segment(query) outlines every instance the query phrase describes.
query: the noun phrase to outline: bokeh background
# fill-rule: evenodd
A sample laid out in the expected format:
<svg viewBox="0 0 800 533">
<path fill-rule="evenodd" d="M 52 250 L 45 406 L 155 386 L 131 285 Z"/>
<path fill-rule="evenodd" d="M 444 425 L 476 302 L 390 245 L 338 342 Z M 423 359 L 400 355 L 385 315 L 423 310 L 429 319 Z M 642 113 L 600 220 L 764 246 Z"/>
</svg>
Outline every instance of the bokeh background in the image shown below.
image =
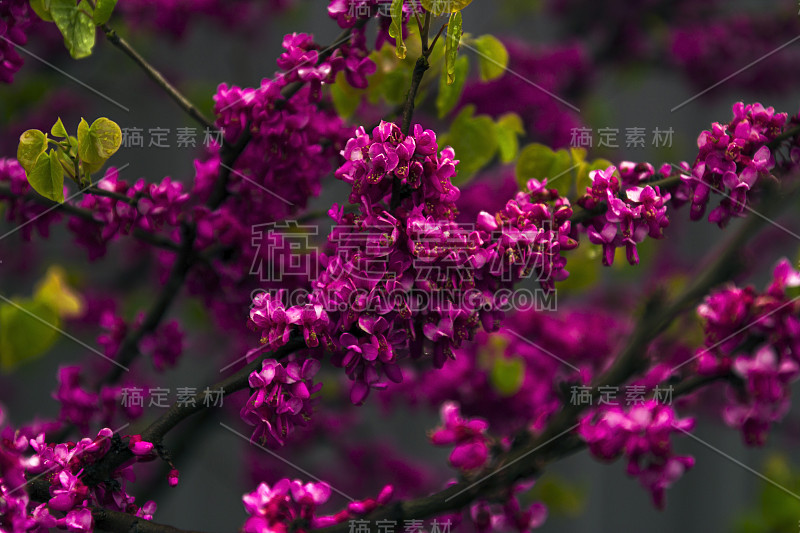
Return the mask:
<svg viewBox="0 0 800 533">
<path fill-rule="evenodd" d="M 510 68 L 516 72 L 486 86 L 471 78 L 463 99 L 478 104 L 478 111 L 498 115 L 519 105 L 529 138 L 560 148 L 571 144 L 570 127 L 592 127 L 594 143 L 589 155 L 616 161 L 692 161 L 698 133 L 715 121 L 729 121 L 732 103 L 758 101 L 790 113 L 797 112 L 800 51 L 800 21 L 795 1 L 677 2 L 652 0 L 594 2 L 581 0 L 476 0 L 464 13 L 464 30 L 475 35 L 489 33 L 502 38 L 512 52 Z M 669 491 L 667 509 L 658 512 L 635 480 L 626 477 L 622 462 L 604 466 L 583 453 L 554 465 L 541 480 L 551 501 L 551 515 L 541 532 L 673 532 L 739 531 L 741 514 L 759 507 L 766 483 L 730 458 L 771 476 L 788 467 L 775 457 L 786 457 L 800 469 L 797 446 L 800 435 L 800 417 L 795 408 L 777 428 L 764 449 L 746 449 L 737 432 L 723 426 L 715 416 L 702 416 L 696 434 L 720 452 L 686 438 L 678 439 L 677 450 L 696 456 L 696 466 Z M 143 128 L 146 147 L 122 149 L 114 158 L 125 179 L 172 177 L 190 184 L 199 150 L 175 147 L 176 128 L 197 126 L 123 55 L 100 38 L 91 58 L 74 62 L 48 28 L 31 34 L 28 49 L 54 67 L 28 56 L 13 85 L 0 85 L 0 157 L 14 157 L 18 135 L 30 127 L 48 128 L 57 115 L 72 125 L 81 117 L 107 116 L 126 128 Z M 151 3 L 120 0 L 121 12 L 113 21 L 142 54 L 210 115 L 213 95 L 220 82 L 252 88 L 274 73 L 284 33 L 312 32 L 318 42 L 331 42 L 340 30 L 326 14 L 323 0 L 242 3 L 264 4 L 265 13 L 248 21 L 221 22 L 219 17 L 197 13 L 162 21 Z M 187 421 L 167 442 L 175 447 L 182 479 L 178 489 L 168 489 L 163 479 L 142 484 L 159 505 L 156 520 L 182 528 L 216 532 L 229 531 L 245 519 L 240 495 L 255 486 L 259 472 L 282 472 L 303 478 L 272 455 L 256 449 L 217 425 L 219 421 L 236 422 L 241 393 L 200 421 Z M 16 233 L 0 239 L 0 295 L 28 295 L 51 263 L 63 264 L 81 287 L 135 287 L 124 304 L 130 315 L 157 296 L 145 273 L 152 265 L 131 254 L 116 253 L 101 263 L 86 265 L 85 253 L 75 249 L 64 229 L 54 226 L 50 240 L 27 243 Z M 0 397 L 13 423 L 58 416 L 58 403 L 49 396 L 56 387 L 56 366 L 93 357 L 79 344 L 63 338 L 48 354 L 0 376 Z M 436 413 L 403 407 L 389 417 L 374 401 L 365 407 L 367 421 L 347 440 L 380 441 L 420 462 L 445 462 L 446 451 L 430 447 L 424 432 L 438 424 Z M 186 358 L 165 377 L 172 387 L 199 386 L 215 378 L 218 363 L 241 355 L 217 353 L 226 347 L 225 339 L 215 337 L 199 304 L 184 299 L 170 314 L 182 317 L 189 332 Z M 673 219 L 660 253 L 687 269 L 728 234 L 707 223 L 688 224 L 688 211 L 680 210 Z M 800 244 L 779 230 L 769 230 L 748 253 L 761 272 L 750 280 L 761 287 L 769 267 L 781 256 L 795 257 Z M 336 465 L 347 468 L 335 441 L 322 443 L 318 452 L 291 456 L 302 467 L 319 476 Z M 596 281 L 644 295 L 643 273 L 621 266 L 603 273 Z M 331 177 L 324 179 L 322 195 L 310 201 L 310 209 L 324 209 L 343 198 L 345 188 Z M 170 148 L 149 147 L 147 134 L 152 127 L 170 130 Z M 599 128 L 617 128 L 619 149 L 597 147 Z M 646 130 L 645 147 L 625 147 L 625 130 L 634 127 Z M 500 185 L 513 171 L 497 166 L 475 178 Z M 414 117 L 428 126 L 439 124 L 429 98 Z M 653 129 L 673 130 L 671 148 L 652 145 Z M 127 112 L 56 71 L 56 67 L 128 108 Z M 579 294 L 559 295 L 559 306 L 581 307 Z M 800 231 L 797 218 L 790 215 L 779 221 L 794 232 Z M 71 331 L 80 340 L 94 347 L 93 332 Z M 544 88 L 581 109 L 574 111 L 539 89 Z M 431 475 L 441 483 L 449 475 L 443 470 Z M 380 471 L 365 486 L 380 486 Z M 14 228 L 1 220 L 0 236 Z M 352 470 L 352 476 L 370 476 L 368 470 Z M 487 208 L 500 199 L 487 196 Z M 708 92 L 675 109 L 707 88 Z M 145 419 L 160 413 L 148 410 Z"/>
</svg>

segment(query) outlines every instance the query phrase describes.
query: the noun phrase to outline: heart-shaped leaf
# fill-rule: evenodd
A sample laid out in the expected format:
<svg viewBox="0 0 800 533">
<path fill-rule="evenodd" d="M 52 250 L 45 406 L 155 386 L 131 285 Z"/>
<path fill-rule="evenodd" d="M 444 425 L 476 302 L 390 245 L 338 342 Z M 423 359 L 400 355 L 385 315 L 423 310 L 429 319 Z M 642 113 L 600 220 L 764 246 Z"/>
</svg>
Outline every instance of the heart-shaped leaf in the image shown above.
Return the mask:
<svg viewBox="0 0 800 533">
<path fill-rule="evenodd" d="M 21 166 L 28 172 L 32 170 L 40 156 L 46 151 L 47 145 L 47 135 L 38 130 L 33 129 L 25 131 L 21 135 L 18 147 L 17 158 Z"/>
<path fill-rule="evenodd" d="M 81 160 L 89 165 L 100 165 L 115 153 L 121 145 L 122 139 L 122 135 L 121 130 L 116 123 L 106 118 L 100 117 L 90 126 L 83 118 L 78 127 L 78 153 Z"/>
<path fill-rule="evenodd" d="M 95 41 L 96 31 L 96 26 L 92 17 L 93 11 L 92 6 L 85 0 L 76 5 L 75 0 L 50 0 L 50 14 L 64 37 L 65 45 L 74 59 L 80 59 L 91 55 Z"/>
<path fill-rule="evenodd" d="M 43 153 L 40 155 L 31 171 L 27 173 L 27 179 L 32 188 L 41 195 L 49 199 L 60 203 L 64 202 L 63 180 L 64 176 L 64 170 L 59 161 L 58 155 L 56 150 L 52 150 L 48 153 Z"/>
<path fill-rule="evenodd" d="M 474 40 L 474 45 L 479 57 L 480 72 L 482 80 L 489 81 L 501 77 L 505 72 L 508 66 L 509 56 L 508 52 L 504 45 L 498 39 L 491 35 L 483 35 Z"/>
<path fill-rule="evenodd" d="M 89 130 L 90 135 L 95 145 L 98 155 L 104 160 L 109 158 L 120 148 L 122 141 L 122 133 L 118 124 L 106 118 L 102 117 L 94 121 Z"/>
</svg>

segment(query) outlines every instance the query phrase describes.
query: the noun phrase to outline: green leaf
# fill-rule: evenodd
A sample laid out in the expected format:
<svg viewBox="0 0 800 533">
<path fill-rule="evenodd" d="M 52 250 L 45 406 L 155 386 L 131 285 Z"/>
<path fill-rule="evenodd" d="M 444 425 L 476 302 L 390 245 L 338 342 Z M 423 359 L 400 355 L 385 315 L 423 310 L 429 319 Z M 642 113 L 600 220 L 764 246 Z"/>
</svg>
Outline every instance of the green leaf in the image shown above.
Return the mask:
<svg viewBox="0 0 800 533">
<path fill-rule="evenodd" d="M 442 70 L 442 74 L 436 101 L 436 105 L 439 118 L 442 118 L 449 114 L 458 103 L 463 91 L 469 71 L 469 60 L 467 56 L 461 56 L 456 60 L 455 67 L 455 82 L 451 85 L 447 85 L 447 75 L 446 70 Z"/>
<path fill-rule="evenodd" d="M 403 59 L 406 57 L 407 49 L 403 41 L 403 33 L 402 29 L 403 15 L 403 6 L 404 0 L 393 0 L 390 9 L 391 17 L 392 21 L 389 30 L 389 35 L 396 39 L 396 54 L 398 58 Z"/>
<path fill-rule="evenodd" d="M 78 128 L 78 153 L 82 161 L 92 165 L 102 164 L 118 150 L 121 145 L 122 139 L 122 135 L 121 130 L 116 123 L 106 118 L 102 117 L 94 121 L 91 126 L 82 118 Z"/>
<path fill-rule="evenodd" d="M 50 0 L 30 0 L 30 5 L 33 11 L 43 20 L 47 22 L 52 22 L 53 20 L 52 16 L 50 12 Z"/>
<path fill-rule="evenodd" d="M 122 141 L 122 133 L 120 127 L 115 122 L 103 117 L 94 121 L 90 128 L 89 132 L 96 146 L 98 154 L 104 159 L 108 159 L 120 148 Z"/>
<path fill-rule="evenodd" d="M 423 7 L 432 14 L 437 16 L 449 13 L 457 12 L 463 9 L 473 2 L 471 0 L 421 0 Z"/>
<path fill-rule="evenodd" d="M 82 118 L 77 129 L 78 153 L 80 160 L 87 163 L 96 162 L 100 157 L 96 152 L 94 144 L 91 140 L 89 130 L 89 124 Z"/>
<path fill-rule="evenodd" d="M 21 134 L 17 154 L 17 158 L 20 164 L 26 172 L 30 172 L 35 165 L 40 155 L 46 151 L 47 147 L 47 135 L 38 130 L 32 129 L 26 131 Z"/>
<path fill-rule="evenodd" d="M 452 85 L 455 80 L 455 65 L 458 54 L 458 49 L 462 33 L 462 16 L 460 12 L 455 12 L 450 17 L 447 28 L 445 58 L 445 68 L 447 76 L 447 84 Z"/>
<path fill-rule="evenodd" d="M 466 106 L 458 115 L 453 122 L 449 133 L 443 138 L 442 145 L 449 145 L 455 150 L 456 158 L 460 161 L 457 167 L 457 175 L 452 181 L 454 185 L 460 186 L 467 182 L 480 170 L 492 161 L 498 150 L 498 143 L 495 133 L 495 123 L 489 116 L 481 115 L 473 118 L 474 106 Z"/>
<path fill-rule="evenodd" d="M 50 132 L 54 137 L 67 138 L 69 137 L 68 133 L 61 120 L 59 117 L 56 123 L 52 127 Z"/>
<path fill-rule="evenodd" d="M 562 197 L 568 195 L 574 182 L 574 175 L 572 171 L 575 165 L 571 153 L 566 150 L 560 150 L 554 153 L 549 147 L 537 143 L 533 143 L 524 148 L 521 152 L 516 167 L 516 177 L 521 188 L 525 188 L 529 180 L 534 178 L 540 180 L 548 178 L 547 187 L 556 189 Z"/>
<path fill-rule="evenodd" d="M 107 23 L 112 14 L 117 3 L 117 0 L 97 0 L 96 7 L 93 16 L 94 23 L 98 26 Z"/>
<path fill-rule="evenodd" d="M 75 170 L 74 159 L 67 153 L 63 150 L 59 149 L 56 152 L 59 160 L 66 173 L 71 179 L 75 180 Z"/>
<path fill-rule="evenodd" d="M 523 135 L 525 133 L 521 118 L 516 113 L 508 113 L 500 118 L 496 124 L 496 131 L 500 154 L 500 159 L 502 163 L 509 163 L 516 158 L 519 152 L 519 143 L 518 136 Z"/>
<path fill-rule="evenodd" d="M 64 174 L 64 170 L 59 161 L 58 155 L 56 150 L 50 150 L 50 154 L 44 153 L 40 155 L 31 171 L 27 173 L 27 179 L 32 188 L 41 195 L 49 199 L 60 203 L 64 202 L 63 182 Z"/>
<path fill-rule="evenodd" d="M 54 21 L 64 37 L 65 45 L 74 59 L 80 59 L 91 55 L 95 41 L 96 27 L 92 17 L 93 9 L 87 0 L 82 0 L 77 6 L 74 0 L 50 0 L 50 12 Z"/>
<path fill-rule="evenodd" d="M 72 318 L 80 316 L 84 309 L 84 303 L 81 296 L 72 289 L 67 282 L 67 277 L 66 273 L 62 267 L 57 265 L 52 265 L 48 269 L 44 277 L 36 286 L 34 296 L 34 300 L 48 305 L 52 309 L 62 318 Z"/>
<path fill-rule="evenodd" d="M 476 38 L 473 43 L 479 57 L 480 72 L 482 80 L 487 81 L 501 77 L 505 72 L 508 66 L 509 56 L 508 52 L 504 45 L 495 37 L 487 34 Z"/>
<path fill-rule="evenodd" d="M 60 321 L 57 312 L 46 303 L 32 300 L 12 300 L 13 304 L 5 302 L 0 303 L 0 368 L 5 372 L 12 370 L 20 364 L 36 358 L 43 354 L 53 346 L 57 339 L 58 333 L 54 327 L 60 327 Z"/>
<path fill-rule="evenodd" d="M 508 397 L 515 395 L 521 388 L 524 381 L 525 373 L 525 361 L 520 357 L 513 357 L 509 358 L 500 356 L 494 359 L 489 378 L 493 387 L 500 395 Z"/>
</svg>

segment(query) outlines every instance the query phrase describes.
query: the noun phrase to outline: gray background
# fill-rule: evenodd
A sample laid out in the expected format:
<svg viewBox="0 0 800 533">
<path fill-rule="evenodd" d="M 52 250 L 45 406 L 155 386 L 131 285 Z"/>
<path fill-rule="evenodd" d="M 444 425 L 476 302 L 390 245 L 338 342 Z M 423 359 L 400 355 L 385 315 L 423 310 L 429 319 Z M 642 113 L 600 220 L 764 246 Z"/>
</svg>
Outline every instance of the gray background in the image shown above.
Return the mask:
<svg viewBox="0 0 800 533">
<path fill-rule="evenodd" d="M 753 504 L 763 484 L 756 476 L 701 444 L 686 438 L 677 438 L 677 450 L 696 456 L 697 466 L 668 491 L 667 511 L 659 512 L 651 506 L 649 494 L 625 475 L 623 462 L 602 466 L 584 453 L 554 465 L 551 472 L 584 488 L 585 511 L 578 517 L 551 517 L 541 531 L 590 532 L 611 531 L 660 533 L 678 530 L 698 532 L 727 530 L 738 511 Z M 199 24 L 182 43 L 158 39 L 135 41 L 142 54 L 193 95 L 205 93 L 206 105 L 219 81 L 251 87 L 276 70 L 274 59 L 280 52 L 281 37 L 288 32 L 313 32 L 318 42 L 330 42 L 341 30 L 324 14 L 325 2 L 314 0 L 291 15 L 270 21 L 255 35 L 232 39 L 213 25 Z M 678 73 L 649 71 L 637 77 L 605 69 L 596 79 L 597 100 L 613 119 L 612 127 L 674 128 L 675 157 L 692 157 L 697 133 L 715 120 L 728 120 L 731 102 L 760 100 L 788 112 L 798 109 L 795 95 L 750 94 L 724 85 L 712 91 L 713 98 L 697 100 L 674 113 L 669 110 L 696 92 Z M 194 442 L 194 451 L 181 459 L 182 482 L 178 489 L 161 493 L 156 521 L 183 528 L 217 532 L 234 530 L 245 518 L 239 495 L 252 487 L 241 469 L 243 441 L 211 422 L 205 435 Z M 100 38 L 94 57 L 76 63 L 63 56 L 58 64 L 72 75 L 130 108 L 127 113 L 73 84 L 66 87 L 90 99 L 90 116 L 108 116 L 124 127 L 175 127 L 195 125 L 124 57 Z M 57 403 L 45 397 L 55 388 L 55 364 L 82 359 L 82 349 L 64 341 L 56 353 L 22 368 L 10 379 L 2 379 L 0 399 L 8 406 L 13 422 L 21 422 L 34 414 L 56 415 Z M 535 43 L 552 42 L 556 37 L 547 17 L 513 17 L 496 8 L 493 1 L 475 2 L 464 14 L 465 30 L 475 34 L 513 35 Z M 119 164 L 131 163 L 123 178 L 171 176 L 189 182 L 193 176 L 192 159 L 197 155 L 190 150 L 143 149 L 119 152 Z M 794 450 L 797 441 L 775 430 L 766 449 L 755 450 L 744 448 L 737 433 L 714 420 L 701 420 L 696 435 L 758 471 L 771 450 Z M 428 445 L 423 431 L 436 425 L 436 417 L 403 410 L 388 420 L 369 407 L 374 423 L 385 424 L 379 432 L 419 457 L 443 455 Z M 705 223 L 701 231 L 693 231 L 678 252 L 694 258 L 719 239 L 718 230 Z M 206 382 L 209 370 L 194 359 L 170 374 L 176 385 Z M 0 264 L 0 289 L 5 294 L 26 293 L 26 281 L 3 272 Z M 620 148 L 618 159 L 660 161 L 664 154 Z M 322 197 L 311 203 L 322 208 L 341 198 L 341 189 L 327 180 Z M 68 237 L 47 240 L 48 252 L 57 255 L 70 246 Z M 799 422 L 796 413 L 790 413 L 782 427 L 797 436 Z M 204 353 L 213 349 L 213 338 L 210 344 L 195 340 Z M 798 246 L 790 241 L 782 253 L 792 255 Z M 236 415 L 227 411 L 222 417 L 227 420 Z M 155 295 L 141 294 L 144 303 Z M 264 454 L 263 462 L 278 461 Z M 745 65 L 730 65 L 731 72 Z M 97 275 L 111 279 L 109 271 Z M 2 250 L 13 254 L 11 246 Z"/>
</svg>

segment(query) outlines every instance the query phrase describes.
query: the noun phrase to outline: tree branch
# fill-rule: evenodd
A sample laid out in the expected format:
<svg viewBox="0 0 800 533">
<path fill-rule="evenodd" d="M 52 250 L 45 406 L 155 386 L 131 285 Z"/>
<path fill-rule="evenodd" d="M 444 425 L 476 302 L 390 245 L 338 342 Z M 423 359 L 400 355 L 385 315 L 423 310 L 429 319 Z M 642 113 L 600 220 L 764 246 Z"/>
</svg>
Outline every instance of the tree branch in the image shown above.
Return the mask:
<svg viewBox="0 0 800 533">
<path fill-rule="evenodd" d="M 90 506 L 96 530 L 144 533 L 201 533 L 195 531 L 179 529 L 175 527 L 141 519 L 131 514 Z M 37 479 L 37 483 L 32 486 L 29 482 L 28 491 L 31 498 L 38 501 L 46 501 L 50 500 L 49 484 L 42 479 Z"/>
<path fill-rule="evenodd" d="M 171 408 L 152 423 L 141 433 L 142 439 L 155 444 L 161 442 L 165 435 L 182 421 L 194 414 L 208 408 L 205 391 L 198 393 L 194 398 L 194 402 L 182 402 L 173 404 Z M 248 387 L 248 380 L 251 373 L 260 369 L 263 360 L 268 358 L 281 359 L 297 350 L 306 347 L 302 337 L 294 336 L 287 344 L 274 352 L 267 352 L 229 377 L 207 387 L 211 391 L 224 390 L 223 396 L 227 396 L 233 393 Z M 132 451 L 126 449 L 118 452 L 112 451 L 87 469 L 82 481 L 88 485 L 94 485 L 110 478 L 113 472 L 126 461 L 133 457 Z"/>
<path fill-rule="evenodd" d="M 142 339 L 149 333 L 153 332 L 158 326 L 181 289 L 184 281 L 193 263 L 194 256 L 193 249 L 196 236 L 196 229 L 193 224 L 185 223 L 182 227 L 182 241 L 180 250 L 171 271 L 168 279 L 155 303 L 146 316 L 141 326 L 125 338 L 114 359 L 121 365 L 113 365 L 100 384 L 106 384 L 115 382 L 120 378 L 125 367 L 129 366 L 138 353 L 138 346 Z"/>
<path fill-rule="evenodd" d="M 127 55 L 144 70 L 147 75 L 158 85 L 188 114 L 201 125 L 210 130 L 214 129 L 213 121 L 210 120 L 176 88 L 126 41 L 114 30 L 107 25 L 103 25 L 101 28 L 107 39 L 111 43 Z"/>
<path fill-rule="evenodd" d="M 428 57 L 424 54 L 418 58 L 413 71 L 411 86 L 408 92 L 403 110 L 402 130 L 403 134 L 408 135 L 410 128 L 415 106 L 415 102 L 419 88 L 425 73 L 429 67 Z"/>
<path fill-rule="evenodd" d="M 0 196 L 6 196 L 12 198 L 18 198 L 25 201 L 32 201 L 44 206 L 99 225 L 102 223 L 95 219 L 92 211 L 67 203 L 57 203 L 32 191 L 20 196 L 13 193 L 9 184 L 5 183 L 0 183 Z M 168 238 L 136 228 L 132 233 L 134 237 L 142 241 L 157 247 L 173 251 L 179 251 L 179 245 Z"/>
<path fill-rule="evenodd" d="M 518 480 L 535 476 L 549 462 L 572 454 L 583 448 L 584 444 L 573 432 L 584 406 L 567 404 L 557 413 L 539 436 L 499 457 L 492 467 L 431 496 L 393 503 L 376 510 L 364 518 L 371 524 L 383 519 L 394 520 L 425 519 L 463 508 L 478 497 L 506 490 Z M 709 266 L 671 304 L 664 306 L 659 298 L 650 301 L 627 344 L 616 358 L 614 364 L 591 384 L 594 392 L 601 386 L 619 386 L 642 370 L 645 362 L 644 356 L 651 342 L 670 325 L 672 321 L 688 307 L 696 303 L 714 287 L 730 279 L 741 267 L 739 256 L 741 248 L 766 222 L 760 217 L 750 216 Z M 347 523 L 316 530 L 320 533 L 345 533 L 350 529 Z M 704 380 L 696 382 L 686 381 L 681 393 L 687 393 L 713 380 Z"/>
</svg>

